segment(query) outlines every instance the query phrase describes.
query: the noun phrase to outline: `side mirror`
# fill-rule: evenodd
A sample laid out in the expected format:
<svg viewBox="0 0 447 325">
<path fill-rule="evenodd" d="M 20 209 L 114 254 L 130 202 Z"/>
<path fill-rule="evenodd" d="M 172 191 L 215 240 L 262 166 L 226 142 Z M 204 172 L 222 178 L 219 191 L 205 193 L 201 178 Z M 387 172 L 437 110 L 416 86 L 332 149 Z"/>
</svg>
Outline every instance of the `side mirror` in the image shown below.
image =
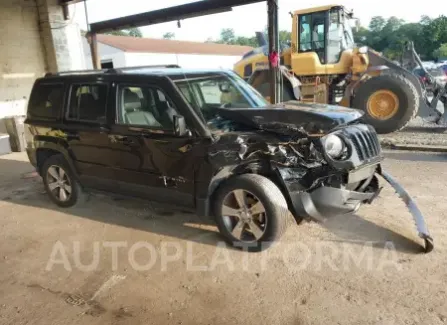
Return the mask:
<svg viewBox="0 0 447 325">
<path fill-rule="evenodd" d="M 186 123 L 184 117 L 179 115 L 174 115 L 173 118 L 174 134 L 177 136 L 185 136 L 189 134 L 189 132 L 186 126 Z"/>
</svg>

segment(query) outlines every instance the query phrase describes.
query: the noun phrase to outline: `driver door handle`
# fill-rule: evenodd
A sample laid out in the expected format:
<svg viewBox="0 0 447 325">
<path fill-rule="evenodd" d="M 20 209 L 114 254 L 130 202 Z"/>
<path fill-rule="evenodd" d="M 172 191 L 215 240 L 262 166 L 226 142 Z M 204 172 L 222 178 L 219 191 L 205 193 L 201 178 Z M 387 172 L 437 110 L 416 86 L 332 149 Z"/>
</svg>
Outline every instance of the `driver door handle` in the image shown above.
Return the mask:
<svg viewBox="0 0 447 325">
<path fill-rule="evenodd" d="M 118 143 L 126 145 L 136 145 L 137 143 L 137 141 L 131 137 L 118 135 L 109 135 L 109 138 L 112 143 Z"/>
</svg>

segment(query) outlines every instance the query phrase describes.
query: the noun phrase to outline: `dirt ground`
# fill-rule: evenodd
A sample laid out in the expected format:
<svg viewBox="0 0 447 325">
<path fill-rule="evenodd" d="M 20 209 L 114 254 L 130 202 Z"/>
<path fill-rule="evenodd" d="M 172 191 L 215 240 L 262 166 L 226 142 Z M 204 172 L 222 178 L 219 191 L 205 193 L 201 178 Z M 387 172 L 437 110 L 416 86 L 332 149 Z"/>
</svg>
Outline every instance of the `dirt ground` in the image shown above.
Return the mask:
<svg viewBox="0 0 447 325">
<path fill-rule="evenodd" d="M 403 203 L 386 184 L 380 197 L 373 205 L 362 207 L 356 215 L 339 217 L 324 224 L 306 223 L 291 226 L 281 242 L 264 253 L 250 254 L 223 247 L 213 224 L 185 211 L 176 211 L 147 202 L 95 194 L 82 206 L 66 210 L 58 208 L 44 195 L 40 179 L 28 173 L 33 170 L 22 153 L 0 157 L 0 324 L 266 324 L 447 324 L 447 214 L 446 155 L 389 152 L 384 167 L 401 182 L 416 200 L 425 216 L 435 242 L 435 250 L 427 255 L 420 252 L 419 241 L 412 220 Z"/>
<path fill-rule="evenodd" d="M 389 147 L 393 145 L 416 145 L 425 147 L 426 146 L 434 146 L 443 148 L 447 148 L 447 127 L 408 127 L 402 131 L 384 135 L 379 136 L 382 146 Z"/>
</svg>

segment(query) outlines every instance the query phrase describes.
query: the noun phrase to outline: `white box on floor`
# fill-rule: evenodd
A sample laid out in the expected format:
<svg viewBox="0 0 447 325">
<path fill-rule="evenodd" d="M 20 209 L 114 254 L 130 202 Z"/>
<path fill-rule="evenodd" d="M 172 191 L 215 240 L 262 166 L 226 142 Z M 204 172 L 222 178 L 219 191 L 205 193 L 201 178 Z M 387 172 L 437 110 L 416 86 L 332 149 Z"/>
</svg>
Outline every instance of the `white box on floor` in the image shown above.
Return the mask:
<svg viewBox="0 0 447 325">
<path fill-rule="evenodd" d="M 9 135 L 7 134 L 0 134 L 0 155 L 3 155 L 11 153 L 11 149 Z"/>
</svg>

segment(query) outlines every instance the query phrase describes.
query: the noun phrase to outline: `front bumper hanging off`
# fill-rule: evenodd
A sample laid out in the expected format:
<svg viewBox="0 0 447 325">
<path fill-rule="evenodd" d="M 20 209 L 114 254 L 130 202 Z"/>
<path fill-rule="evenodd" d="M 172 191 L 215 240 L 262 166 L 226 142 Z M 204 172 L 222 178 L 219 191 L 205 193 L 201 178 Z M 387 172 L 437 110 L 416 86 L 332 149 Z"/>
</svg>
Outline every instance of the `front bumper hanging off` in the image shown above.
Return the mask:
<svg viewBox="0 0 447 325">
<path fill-rule="evenodd" d="M 424 248 L 426 253 L 428 253 L 432 251 L 434 247 L 434 243 L 432 238 L 429 233 L 425 220 L 421 212 L 414 201 L 406 191 L 392 176 L 385 172 L 382 169 L 379 173 L 395 190 L 398 195 L 404 202 L 412 215 L 416 225 L 418 231 L 418 235 L 424 240 L 425 246 Z"/>
<path fill-rule="evenodd" d="M 293 181 L 287 181 L 285 184 L 288 190 L 293 208 L 294 215 L 313 219 L 323 223 L 326 219 L 340 215 L 356 212 L 362 203 L 371 203 L 379 194 L 381 190 L 376 182 L 372 191 L 364 192 L 360 192 L 339 188 L 329 187 L 322 186 L 310 192 L 302 191 L 293 188 Z M 404 202 L 412 215 L 416 225 L 419 236 L 424 240 L 424 249 L 426 253 L 431 252 L 434 247 L 433 240 L 429 233 L 424 217 L 414 201 L 401 185 L 391 176 L 380 168 L 370 170 L 371 171 L 362 177 L 368 176 L 373 177 L 374 174 L 378 174 L 391 185 L 399 196 Z M 279 170 L 283 179 L 287 180 L 288 174 L 281 170 Z"/>
</svg>

